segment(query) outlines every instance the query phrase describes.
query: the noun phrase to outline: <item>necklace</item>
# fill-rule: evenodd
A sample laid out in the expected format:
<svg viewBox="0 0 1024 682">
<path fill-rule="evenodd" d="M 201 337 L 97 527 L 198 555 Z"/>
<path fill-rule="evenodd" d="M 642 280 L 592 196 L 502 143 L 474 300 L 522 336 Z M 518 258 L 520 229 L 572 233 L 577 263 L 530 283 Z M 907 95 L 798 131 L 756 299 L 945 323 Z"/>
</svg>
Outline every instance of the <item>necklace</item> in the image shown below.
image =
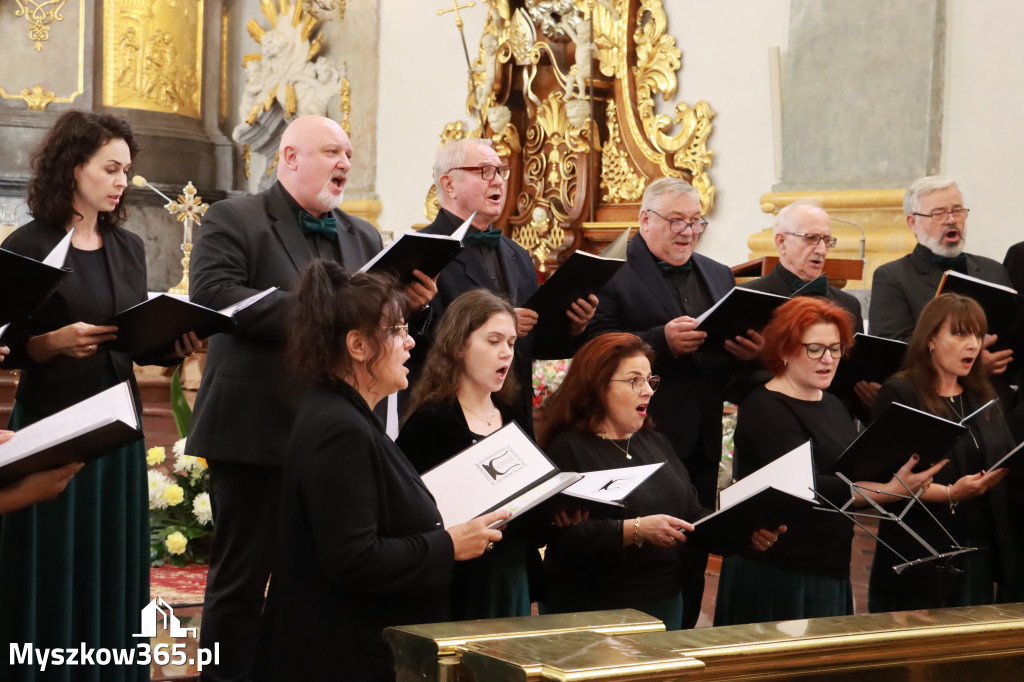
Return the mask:
<svg viewBox="0 0 1024 682">
<path fill-rule="evenodd" d="M 963 403 L 963 392 L 958 396 L 946 396 L 949 402 L 951 408 L 956 416 L 959 417 L 961 425 L 965 418 L 965 411 Z M 971 427 L 967 425 L 974 444 L 977 449 L 981 449 Z M 958 411 L 956 404 L 956 398 L 959 397 L 960 406 Z"/>
<path fill-rule="evenodd" d="M 617 441 L 623 439 L 612 439 L 600 434 L 596 434 L 605 441 L 609 442 L 622 452 L 624 453 L 627 459 L 631 460 L 632 457 L 629 453 L 629 449 L 633 433 L 626 438 L 626 447 L 622 448 Z"/>
<path fill-rule="evenodd" d="M 488 418 L 482 417 L 472 410 L 471 410 L 465 405 L 460 402 L 460 406 L 467 412 L 481 421 L 485 423 L 489 427 L 491 426 L 494 419 L 498 416 L 499 412 L 496 406 L 493 409 L 492 415 Z"/>
</svg>

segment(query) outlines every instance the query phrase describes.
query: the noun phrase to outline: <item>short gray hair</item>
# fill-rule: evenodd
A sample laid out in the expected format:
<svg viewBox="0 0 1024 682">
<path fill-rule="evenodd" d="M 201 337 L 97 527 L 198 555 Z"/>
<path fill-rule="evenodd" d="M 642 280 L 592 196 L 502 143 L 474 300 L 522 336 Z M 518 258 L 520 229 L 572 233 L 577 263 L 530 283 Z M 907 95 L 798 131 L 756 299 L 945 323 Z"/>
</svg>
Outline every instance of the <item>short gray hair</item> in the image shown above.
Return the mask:
<svg viewBox="0 0 1024 682">
<path fill-rule="evenodd" d="M 657 198 L 666 194 L 678 195 L 691 197 L 700 202 L 700 196 L 698 191 L 689 183 L 682 179 L 673 177 L 666 177 L 655 180 L 649 184 L 644 192 L 641 203 L 641 211 L 647 211 Z"/>
<path fill-rule="evenodd" d="M 793 231 L 795 227 L 794 223 L 797 221 L 797 214 L 801 207 L 812 207 L 824 210 L 820 201 L 815 199 L 804 198 L 796 200 L 779 210 L 775 218 L 774 227 L 774 234 Z"/>
<path fill-rule="evenodd" d="M 493 148 L 493 143 L 489 139 L 469 138 L 448 142 L 439 149 L 434 163 L 433 172 L 434 181 L 438 202 L 442 205 L 444 193 L 440 183 L 440 178 L 454 168 L 462 166 L 465 161 L 468 146 L 475 145 Z"/>
<path fill-rule="evenodd" d="M 905 193 L 903 204 L 905 214 L 909 215 L 920 212 L 920 198 L 925 195 L 952 187 L 959 190 L 957 183 L 952 179 L 946 176 L 936 175 L 920 178 L 912 183 Z"/>
</svg>

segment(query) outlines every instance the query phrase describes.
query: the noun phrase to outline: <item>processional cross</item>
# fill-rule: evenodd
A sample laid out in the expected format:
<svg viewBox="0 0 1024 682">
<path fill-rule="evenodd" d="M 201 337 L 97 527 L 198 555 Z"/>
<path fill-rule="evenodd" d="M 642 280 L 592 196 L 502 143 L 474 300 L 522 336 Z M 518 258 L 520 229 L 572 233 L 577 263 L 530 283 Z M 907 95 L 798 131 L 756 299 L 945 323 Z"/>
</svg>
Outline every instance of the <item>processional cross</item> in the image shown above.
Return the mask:
<svg viewBox="0 0 1024 682">
<path fill-rule="evenodd" d="M 452 0 L 452 8 L 446 9 L 437 9 L 438 16 L 442 16 L 447 13 L 454 12 L 456 20 L 456 25 L 459 31 L 463 46 L 468 69 L 472 72 L 472 66 L 464 33 L 464 23 L 458 10 L 471 8 L 475 6 L 475 1 L 471 1 L 464 5 L 459 5 L 457 0 Z"/>
</svg>

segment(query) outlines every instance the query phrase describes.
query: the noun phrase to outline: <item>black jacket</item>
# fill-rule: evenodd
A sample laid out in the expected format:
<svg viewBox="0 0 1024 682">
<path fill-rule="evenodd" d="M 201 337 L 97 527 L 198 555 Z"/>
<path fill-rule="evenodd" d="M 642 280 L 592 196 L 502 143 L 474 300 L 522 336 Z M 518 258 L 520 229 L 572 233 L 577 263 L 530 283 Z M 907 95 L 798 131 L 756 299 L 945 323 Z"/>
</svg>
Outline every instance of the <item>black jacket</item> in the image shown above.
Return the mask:
<svg viewBox="0 0 1024 682">
<path fill-rule="evenodd" d="M 213 204 L 205 215 L 191 256 L 190 297 L 196 303 L 218 310 L 275 285 L 280 289 L 236 315 L 237 324 L 230 332 L 212 336 L 188 440 L 188 454 L 212 459 L 264 465 L 280 465 L 299 403 L 308 384 L 289 368 L 284 350 L 290 313 L 295 304 L 294 290 L 301 272 L 314 259 L 284 188 L 278 182 L 268 190 L 256 195 L 229 199 Z M 352 273 L 382 249 L 379 232 L 367 222 L 334 209 L 331 214 L 337 221 L 339 244 L 346 268 Z"/>
<path fill-rule="evenodd" d="M 794 292 L 788 280 L 795 280 L 796 276 L 779 263 L 769 274 L 741 285 L 746 288 L 758 291 L 776 294 L 789 297 Z M 826 297 L 848 311 L 852 317 L 854 333 L 862 333 L 864 329 L 860 303 L 856 297 L 829 284 Z"/>
</svg>

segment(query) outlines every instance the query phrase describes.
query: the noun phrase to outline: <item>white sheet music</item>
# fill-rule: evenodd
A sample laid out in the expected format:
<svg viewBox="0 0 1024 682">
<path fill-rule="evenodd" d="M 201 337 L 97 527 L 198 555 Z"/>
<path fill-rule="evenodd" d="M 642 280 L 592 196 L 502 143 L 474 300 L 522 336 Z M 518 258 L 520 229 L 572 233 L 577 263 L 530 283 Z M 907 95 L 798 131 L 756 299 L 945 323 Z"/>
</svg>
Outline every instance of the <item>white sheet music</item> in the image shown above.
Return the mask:
<svg viewBox="0 0 1024 682">
<path fill-rule="evenodd" d="M 665 463 L 661 463 L 581 473 L 582 479 L 562 491 L 566 495 L 609 504 L 621 506 L 623 500 Z"/>
<path fill-rule="evenodd" d="M 452 233 L 451 237 L 460 241 L 463 240 L 477 212 L 475 210 L 464 223 Z"/>
<path fill-rule="evenodd" d="M 279 288 L 277 287 L 271 287 L 267 289 L 246 298 L 234 304 L 221 309 L 219 312 L 229 317 L 234 315 L 257 302 Z"/>
<path fill-rule="evenodd" d="M 811 501 L 815 500 L 813 462 L 810 440 L 800 446 L 726 488 L 720 492 L 720 509 L 726 509 L 767 487 L 771 487 Z"/>
<path fill-rule="evenodd" d="M 71 243 L 72 238 L 74 231 L 73 227 L 51 251 L 42 262 L 46 265 L 57 268 L 63 268 Z"/>
<path fill-rule="evenodd" d="M 523 493 L 559 471 L 515 423 L 511 422 L 494 433 L 422 475 L 422 479 L 434 497 L 446 528 L 472 519 L 512 497 Z"/>
<path fill-rule="evenodd" d="M 128 381 L 116 385 L 44 419 L 18 430 L 8 442 L 0 445 L 0 466 L 19 460 L 54 445 L 71 439 L 117 421 L 121 421 L 135 429 L 140 427 Z"/>
</svg>

